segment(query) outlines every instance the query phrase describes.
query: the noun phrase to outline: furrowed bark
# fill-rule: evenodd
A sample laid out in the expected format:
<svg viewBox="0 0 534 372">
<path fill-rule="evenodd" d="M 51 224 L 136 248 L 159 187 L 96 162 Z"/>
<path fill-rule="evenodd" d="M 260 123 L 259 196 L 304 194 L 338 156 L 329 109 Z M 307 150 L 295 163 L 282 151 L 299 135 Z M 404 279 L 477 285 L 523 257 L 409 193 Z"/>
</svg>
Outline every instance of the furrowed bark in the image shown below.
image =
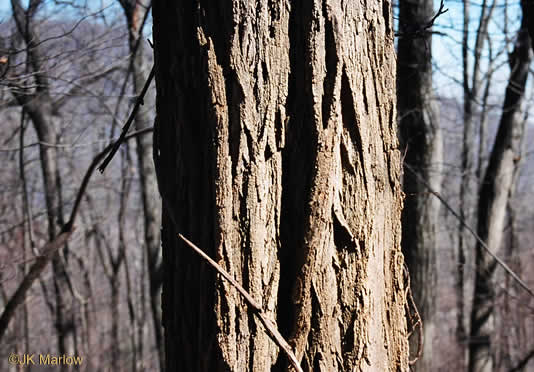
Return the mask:
<svg viewBox="0 0 534 372">
<path fill-rule="evenodd" d="M 163 308 L 167 370 L 199 371 L 266 371 L 287 369 L 287 362 L 233 287 L 221 279 L 178 239 L 179 232 L 196 243 L 252 295 L 289 341 L 305 371 L 408 370 L 403 271 L 403 258 L 400 248 L 400 154 L 396 137 L 395 68 L 390 3 L 326 2 L 273 1 L 253 5 L 247 1 L 229 0 L 221 2 L 179 3 L 161 1 L 153 4 L 157 99 L 154 152 L 158 181 L 164 204 L 162 237 L 164 269 Z"/>
</svg>

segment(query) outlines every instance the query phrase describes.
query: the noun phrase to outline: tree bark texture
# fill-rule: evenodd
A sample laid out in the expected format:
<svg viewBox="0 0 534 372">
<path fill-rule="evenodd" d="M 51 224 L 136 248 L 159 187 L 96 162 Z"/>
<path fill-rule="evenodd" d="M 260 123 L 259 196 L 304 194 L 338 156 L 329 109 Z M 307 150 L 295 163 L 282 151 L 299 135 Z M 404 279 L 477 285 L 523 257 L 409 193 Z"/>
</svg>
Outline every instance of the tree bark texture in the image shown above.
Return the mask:
<svg viewBox="0 0 534 372">
<path fill-rule="evenodd" d="M 510 57 L 511 73 L 507 88 L 498 130 L 486 171 L 480 190 L 478 202 L 478 216 L 477 233 L 491 251 L 496 253 L 500 247 L 502 239 L 508 199 L 511 191 L 516 163 L 519 159 L 521 138 L 524 132 L 524 122 L 520 117 L 523 98 L 531 59 L 530 42 L 527 25 L 527 19 L 524 15 L 514 50 Z M 491 345 L 491 337 L 494 333 L 494 308 L 495 292 L 493 279 L 496 263 L 484 250 L 480 243 L 477 243 L 475 261 L 476 267 L 469 347 L 469 372 L 488 372 L 493 370 L 493 353 Z"/>
<path fill-rule="evenodd" d="M 398 40 L 398 59 L 397 90 L 400 132 L 405 164 L 410 167 L 403 172 L 403 187 L 405 194 L 404 208 L 402 214 L 402 248 L 410 274 L 412 292 L 423 323 L 423 342 L 422 355 L 412 369 L 420 371 L 432 371 L 432 344 L 435 326 L 434 321 L 435 308 L 437 228 L 440 203 L 418 179 L 416 173 L 426 181 L 436 192 L 440 193 L 442 177 L 441 167 L 443 160 L 442 141 L 437 114 L 432 98 L 432 54 L 431 49 L 432 39 L 430 31 L 416 37 L 408 33 L 415 27 L 426 24 L 433 15 L 433 0 L 408 0 L 399 2 L 399 32 L 402 36 Z M 420 346 L 416 331 L 412 337 L 410 350 L 414 353 Z"/>
<path fill-rule="evenodd" d="M 408 370 L 403 269 L 403 258 L 400 247 L 402 191 L 400 184 L 400 156 L 396 134 L 395 73 L 391 3 L 376 1 L 225 1 L 157 1 L 153 7 L 157 97 L 157 114 L 154 137 L 154 154 L 159 186 L 163 201 L 163 257 L 164 267 L 163 312 L 167 370 L 200 371 L 266 371 L 287 369 L 286 360 L 248 309 L 236 290 L 212 271 L 176 236 L 179 231 L 201 247 L 250 292 L 277 324 L 306 371 L 404 371 Z"/>
</svg>

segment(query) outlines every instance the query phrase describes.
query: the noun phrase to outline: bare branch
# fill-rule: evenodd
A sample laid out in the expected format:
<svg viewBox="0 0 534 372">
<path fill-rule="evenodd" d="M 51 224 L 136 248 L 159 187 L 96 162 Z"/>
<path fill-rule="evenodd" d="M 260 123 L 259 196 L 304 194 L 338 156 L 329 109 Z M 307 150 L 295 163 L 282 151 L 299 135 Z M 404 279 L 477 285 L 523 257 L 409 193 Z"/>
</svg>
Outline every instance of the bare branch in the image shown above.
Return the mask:
<svg viewBox="0 0 534 372">
<path fill-rule="evenodd" d="M 534 356 L 534 350 L 531 350 L 515 367 L 509 370 L 509 372 L 518 372 L 523 370 L 524 368 L 528 363 Z"/>
<path fill-rule="evenodd" d="M 426 180 L 409 165 L 405 162 L 404 167 L 414 174 L 418 181 L 428 189 L 430 193 L 437 197 L 449 212 L 451 212 L 466 229 L 478 242 L 481 246 L 495 261 L 499 265 L 526 291 L 534 298 L 534 293 L 522 279 L 501 259 L 496 254 L 491 251 L 487 245 L 469 225 L 461 217 L 439 193 L 433 190 Z"/>
<path fill-rule="evenodd" d="M 105 170 L 105 169 L 115 154 L 118 150 L 121 144 L 125 140 L 127 133 L 140 106 L 144 104 L 144 98 L 152 80 L 155 74 L 155 67 L 153 66 L 151 70 L 148 78 L 140 94 L 137 98 L 135 105 L 127 121 L 123 127 L 121 134 L 118 140 L 114 143 L 112 148 L 108 156 L 104 160 L 98 169 L 102 174 Z"/>
<path fill-rule="evenodd" d="M 64 94 L 57 100 L 53 104 L 52 112 L 56 112 L 66 103 L 67 99 L 78 94 L 82 91 L 85 90 L 85 86 L 95 83 L 101 79 L 107 77 L 111 73 L 120 69 L 121 69 L 120 63 L 94 75 L 82 80 L 83 81 L 75 82 L 73 81 L 69 82 L 73 87 L 69 91 Z"/>
<path fill-rule="evenodd" d="M 74 229 L 62 231 L 55 239 L 44 245 L 41 249 L 42 255 L 39 256 L 31 267 L 29 271 L 15 292 L 8 301 L 0 318 L 0 339 L 3 337 L 8 327 L 10 321 L 14 315 L 17 307 L 25 301 L 27 291 L 31 288 L 33 283 L 40 275 L 55 252 L 67 242 Z"/>
<path fill-rule="evenodd" d="M 403 24 L 398 28 L 406 31 L 394 33 L 396 37 L 410 37 L 414 38 L 421 37 L 433 32 L 430 29 L 432 28 L 437 18 L 442 15 L 448 11 L 448 9 L 444 9 L 444 0 L 441 0 L 440 6 L 438 10 L 434 16 L 427 22 L 423 24 Z"/>
<path fill-rule="evenodd" d="M 409 321 L 410 331 L 408 334 L 408 340 L 417 330 L 418 340 L 417 349 L 414 358 L 408 361 L 410 366 L 415 365 L 420 358 L 422 354 L 423 350 L 423 322 L 416 304 L 412 294 L 410 276 L 408 269 L 408 265 L 404 264 L 404 270 L 405 280 L 407 284 L 405 294 L 405 303 L 407 318 Z"/>
<path fill-rule="evenodd" d="M 90 179 L 97 165 L 101 160 L 107 154 L 115 148 L 116 144 L 120 142 L 120 137 L 118 141 L 113 144 L 108 145 L 107 147 L 94 158 L 85 175 L 77 195 L 69 220 L 66 225 L 73 226 L 81 201 L 84 193 Z M 125 141 L 140 135 L 142 135 L 153 131 L 153 127 L 149 127 L 132 133 L 129 135 L 123 137 L 123 141 Z"/>
<path fill-rule="evenodd" d="M 62 228 L 61 232 L 53 239 L 40 249 L 41 255 L 37 257 L 35 263 L 31 266 L 29 271 L 15 292 L 8 301 L 0 317 L 0 339 L 3 337 L 14 314 L 17 307 L 24 302 L 27 292 L 31 287 L 33 283 L 40 275 L 56 251 L 66 244 L 75 229 L 74 224 L 82 199 L 90 179 L 97 165 L 105 155 L 113 149 L 114 144 L 110 144 L 94 158 L 83 179 L 77 194 L 75 202 L 68 221 Z M 150 132 L 154 129 L 150 127 L 135 132 L 123 138 L 127 140 Z"/>
</svg>

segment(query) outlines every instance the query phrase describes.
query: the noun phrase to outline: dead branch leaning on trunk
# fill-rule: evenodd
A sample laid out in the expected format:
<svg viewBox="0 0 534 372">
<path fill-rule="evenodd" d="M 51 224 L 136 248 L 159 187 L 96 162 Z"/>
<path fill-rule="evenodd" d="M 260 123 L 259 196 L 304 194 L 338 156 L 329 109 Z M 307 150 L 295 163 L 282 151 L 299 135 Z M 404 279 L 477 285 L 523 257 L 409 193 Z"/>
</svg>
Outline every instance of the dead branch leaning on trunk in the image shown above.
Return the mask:
<svg viewBox="0 0 534 372">
<path fill-rule="evenodd" d="M 298 372 L 303 372 L 299 362 L 287 341 L 285 340 L 271 320 L 267 318 L 262 308 L 242 286 L 230 276 L 231 275 L 227 272 L 203 251 L 193 243 L 186 238 L 179 232 L 178 236 L 197 253 L 210 265 L 214 268 L 228 281 L 233 285 L 244 298 L 249 306 L 265 327 L 267 332 L 271 338 L 285 353 L 294 369 Z"/>
</svg>

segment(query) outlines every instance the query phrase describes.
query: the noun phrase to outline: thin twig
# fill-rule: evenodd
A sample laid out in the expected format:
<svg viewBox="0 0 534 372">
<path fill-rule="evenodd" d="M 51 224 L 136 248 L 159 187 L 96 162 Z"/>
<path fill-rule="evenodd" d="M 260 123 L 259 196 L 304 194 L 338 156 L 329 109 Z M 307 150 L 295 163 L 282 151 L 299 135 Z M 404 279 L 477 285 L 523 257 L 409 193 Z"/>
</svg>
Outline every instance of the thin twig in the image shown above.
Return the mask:
<svg viewBox="0 0 534 372">
<path fill-rule="evenodd" d="M 457 218 L 461 225 L 465 227 L 467 231 L 469 231 L 481 246 L 513 279 L 526 291 L 530 294 L 530 296 L 534 297 L 534 293 L 522 279 L 503 261 L 494 253 L 490 250 L 486 243 L 478 235 L 461 217 L 448 203 L 438 192 L 434 191 L 425 179 L 409 165 L 405 162 L 404 167 L 407 169 L 417 178 L 419 182 L 427 188 L 430 193 L 437 197 L 450 213 Z"/>
<path fill-rule="evenodd" d="M 531 350 L 516 366 L 509 370 L 509 372 L 518 372 L 523 370 L 526 366 L 530 360 L 530 359 L 534 358 L 534 350 Z"/>
<path fill-rule="evenodd" d="M 130 75 L 132 72 L 134 67 L 135 57 L 139 49 L 141 41 L 143 38 L 141 37 L 144 26 L 148 17 L 149 12 L 152 5 L 152 2 L 151 2 L 145 12 L 143 20 L 139 28 L 139 34 L 135 45 L 133 51 L 131 51 L 128 67 L 125 78 L 121 87 L 118 101 L 116 105 L 115 116 L 117 115 L 118 110 L 120 106 L 126 90 L 127 84 L 129 80 Z M 112 137 L 114 135 L 115 125 L 115 120 L 112 124 L 111 133 Z"/>
<path fill-rule="evenodd" d="M 203 258 L 237 289 L 245 299 L 248 304 L 253 310 L 254 313 L 260 320 L 265 327 L 269 335 L 272 339 L 286 354 L 291 364 L 297 372 L 301 372 L 303 371 L 298 360 L 297 359 L 290 346 L 280 333 L 272 321 L 267 318 L 261 307 L 243 287 L 236 281 L 219 265 L 204 252 L 180 233 L 177 235 L 197 253 Z"/>
<path fill-rule="evenodd" d="M 424 24 L 402 24 L 403 28 L 407 30 L 406 31 L 395 33 L 395 37 L 410 37 L 415 38 L 424 36 L 433 32 L 429 30 L 433 27 L 433 26 L 437 18 L 442 15 L 448 11 L 448 9 L 444 9 L 444 0 L 441 0 L 439 9 L 435 14 L 429 21 Z"/>
<path fill-rule="evenodd" d="M 42 255 L 36 258 L 36 260 L 13 295 L 9 299 L 0 317 L 0 338 L 1 340 L 8 327 L 10 321 L 14 315 L 17 307 L 24 302 L 27 292 L 46 266 L 54 253 L 67 242 L 73 231 L 73 228 L 69 231 L 63 231 L 54 239 L 41 248 Z"/>
<path fill-rule="evenodd" d="M 103 151 L 96 155 L 89 167 L 85 175 L 77 195 L 71 214 L 69 220 L 66 225 L 72 226 L 76 217 L 80 204 L 86 188 L 91 177 L 97 165 L 106 154 L 114 149 L 116 145 L 120 141 L 120 137 L 118 141 L 113 144 L 108 145 Z M 129 135 L 122 137 L 124 141 L 128 140 L 134 137 L 148 133 L 153 131 L 153 127 L 149 127 L 133 132 Z"/>
<path fill-rule="evenodd" d="M 118 140 L 114 143 L 112 148 L 109 154 L 104 160 L 98 169 L 102 174 L 105 170 L 105 169 L 115 154 L 118 150 L 122 142 L 124 142 L 125 138 L 138 110 L 140 106 L 144 104 L 144 98 L 152 80 L 153 80 L 155 73 L 155 67 L 153 66 L 151 70 L 148 78 L 140 94 L 137 98 L 135 105 L 127 121 L 123 127 L 121 134 Z"/>
<path fill-rule="evenodd" d="M 424 341 L 423 336 L 423 322 L 416 305 L 411 288 L 411 284 L 408 267 L 404 263 L 404 272 L 406 276 L 406 280 L 407 284 L 405 295 L 406 301 L 406 305 L 407 317 L 411 323 L 410 326 L 411 330 L 408 335 L 408 340 L 417 329 L 418 331 L 418 341 L 417 350 L 414 359 L 409 359 L 409 366 L 415 365 L 420 358 L 422 354 L 423 344 Z M 413 315 L 410 310 L 410 309 L 413 309 Z"/>
</svg>

